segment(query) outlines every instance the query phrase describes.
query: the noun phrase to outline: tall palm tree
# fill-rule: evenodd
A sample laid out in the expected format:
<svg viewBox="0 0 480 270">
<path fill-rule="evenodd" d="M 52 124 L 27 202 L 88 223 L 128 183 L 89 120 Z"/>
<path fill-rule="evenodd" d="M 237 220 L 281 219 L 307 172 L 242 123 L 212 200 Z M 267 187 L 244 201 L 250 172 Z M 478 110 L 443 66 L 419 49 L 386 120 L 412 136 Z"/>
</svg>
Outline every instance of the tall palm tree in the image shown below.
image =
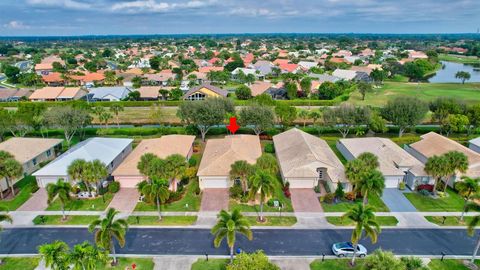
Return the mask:
<svg viewBox="0 0 480 270">
<path fill-rule="evenodd" d="M 447 172 L 447 178 L 445 179 L 444 192 L 446 192 L 448 185 L 450 179 L 455 175 L 457 171 L 463 173 L 465 173 L 468 168 L 469 164 L 468 159 L 466 155 L 460 152 L 456 151 L 451 151 L 444 154 L 445 159 L 448 161 Z"/>
<path fill-rule="evenodd" d="M 88 162 L 83 159 L 77 159 L 73 161 L 72 161 L 68 167 L 67 168 L 67 172 L 69 176 L 72 180 L 84 182 L 88 192 L 90 193 L 90 191 L 89 187 L 84 178 L 86 175 L 87 167 L 87 163 Z"/>
<path fill-rule="evenodd" d="M 137 165 L 137 169 L 140 170 L 138 171 L 144 175 L 149 177 L 151 174 L 151 165 L 153 160 L 158 158 L 157 156 L 151 153 L 146 153 L 140 157 L 140 160 Z"/>
<path fill-rule="evenodd" d="M 1 213 L 0 214 L 0 222 L 6 221 L 7 222 L 12 223 L 13 221 L 12 217 L 8 214 L 8 208 L 4 207 L 5 206 L 0 206 L 0 212 L 3 212 Z M 2 230 L 2 228 L 0 225 L 0 230 Z"/>
<path fill-rule="evenodd" d="M 470 236 L 474 236 L 476 227 L 480 225 L 480 215 L 475 215 L 467 224 L 467 231 Z M 480 212 L 480 205 L 474 202 L 468 202 L 465 208 L 466 213 L 467 212 L 471 211 Z M 477 243 L 475 247 L 474 251 L 472 255 L 471 262 L 474 263 L 477 254 L 480 247 L 480 236 L 477 240 Z"/>
<path fill-rule="evenodd" d="M 68 255 L 69 249 L 68 245 L 64 242 L 60 241 L 56 241 L 50 244 L 43 244 L 38 248 L 40 255 L 45 262 L 45 266 L 53 270 L 66 270 L 70 269 Z"/>
<path fill-rule="evenodd" d="M 427 174 L 431 176 L 435 179 L 433 190 L 434 195 L 438 194 L 437 193 L 436 189 L 438 184 L 447 174 L 447 172 L 448 162 L 446 158 L 442 156 L 437 156 L 435 155 L 427 159 L 424 169 Z"/>
<path fill-rule="evenodd" d="M 4 151 L 0 151 L 0 177 L 3 178 L 4 165 L 6 160 L 13 158 L 13 154 L 12 156 L 9 152 Z M 3 201 L 4 197 L 3 193 L 1 190 L 0 192 L 0 197 Z"/>
<path fill-rule="evenodd" d="M 110 112 L 111 112 L 115 115 L 117 127 L 119 127 L 119 113 L 122 111 L 124 111 L 124 106 L 122 104 L 118 103 L 114 104 L 113 103 L 110 107 Z"/>
<path fill-rule="evenodd" d="M 376 219 L 373 207 L 369 206 L 363 206 L 362 204 L 358 203 L 347 211 L 342 217 L 347 218 L 355 222 L 355 227 L 352 233 L 351 240 L 354 249 L 354 253 L 352 259 L 351 264 L 354 265 L 357 251 L 358 243 L 362 238 L 363 233 L 365 230 L 365 238 L 368 237 L 371 239 L 372 243 L 376 243 L 378 238 L 378 234 L 382 231 Z"/>
<path fill-rule="evenodd" d="M 109 208 L 105 217 L 105 218 L 92 221 L 88 228 L 90 232 L 95 232 L 95 243 L 100 247 L 112 253 L 113 259 L 113 264 L 117 263 L 116 253 L 115 249 L 114 238 L 122 248 L 125 244 L 125 236 L 128 229 L 128 225 L 125 219 L 115 219 L 116 215 L 120 213 L 113 208 Z"/>
<path fill-rule="evenodd" d="M 456 190 L 464 197 L 464 205 L 460 220 L 463 221 L 465 212 L 467 205 L 468 201 L 469 202 L 473 195 L 477 194 L 480 190 L 480 177 L 474 178 L 472 178 L 464 176 L 462 179 L 464 181 L 457 182 L 455 185 Z"/>
<path fill-rule="evenodd" d="M 360 191 L 363 197 L 363 205 L 365 206 L 368 201 L 368 195 L 373 194 L 381 196 L 385 187 L 385 179 L 382 173 L 375 169 L 370 171 L 362 173 L 359 177 L 358 181 L 354 182 L 356 192 Z"/>
<path fill-rule="evenodd" d="M 361 153 L 357 158 L 363 162 L 365 170 L 371 170 L 376 169 L 380 166 L 379 165 L 378 157 L 372 153 L 368 152 L 363 152 L 365 153 Z"/>
<path fill-rule="evenodd" d="M 159 220 L 161 220 L 161 216 L 160 207 L 169 197 L 170 196 L 170 192 L 168 188 L 168 183 L 169 182 L 164 179 L 156 178 L 152 178 L 151 182 L 147 183 L 143 186 L 141 191 L 144 195 L 149 201 L 155 201 L 157 207 Z"/>
<path fill-rule="evenodd" d="M 259 194 L 260 196 L 260 221 L 264 222 L 263 211 L 263 207 L 265 202 L 267 198 L 273 195 L 275 188 L 275 182 L 276 180 L 274 176 L 267 172 L 262 170 L 256 170 L 258 171 L 249 178 L 251 185 L 249 196 L 251 199 L 255 200 L 256 195 Z"/>
<path fill-rule="evenodd" d="M 98 187 L 101 183 L 101 180 L 105 179 L 108 175 L 108 171 L 105 164 L 99 160 L 97 159 L 96 159 L 90 162 L 89 161 L 89 166 L 86 167 L 88 168 L 87 181 L 89 183 L 96 183 Z"/>
<path fill-rule="evenodd" d="M 187 163 L 185 158 L 181 155 L 177 154 L 174 154 L 169 156 L 165 158 L 166 168 L 167 166 L 166 171 L 170 180 L 170 182 L 175 189 L 176 189 L 177 184 L 177 180 L 184 174 L 187 168 Z"/>
<path fill-rule="evenodd" d="M 97 269 L 98 262 L 106 263 L 108 258 L 106 252 L 99 249 L 95 246 L 91 244 L 87 241 L 83 242 L 83 243 L 75 245 L 73 249 L 69 254 L 69 260 L 73 265 L 73 270 L 93 270 Z"/>
<path fill-rule="evenodd" d="M 232 165 L 231 163 L 231 168 L 229 173 L 230 179 L 240 179 L 240 180 L 242 187 L 243 193 L 245 196 L 247 189 L 248 191 L 248 177 L 252 174 L 254 170 L 253 166 L 246 161 L 244 160 L 238 160 L 240 161 L 235 161 Z"/>
<path fill-rule="evenodd" d="M 360 180 L 360 176 L 364 173 L 365 169 L 364 165 L 362 161 L 358 159 L 354 159 L 348 161 L 345 166 L 345 173 L 350 182 L 355 183 Z"/>
<path fill-rule="evenodd" d="M 13 158 L 8 158 L 10 159 L 6 159 L 3 163 L 2 170 L 0 173 L 0 175 L 4 177 L 6 181 L 8 187 L 10 187 L 12 194 L 13 198 L 15 195 L 14 185 L 11 180 L 21 177 L 23 173 L 23 168 L 21 164 L 15 159 Z"/>
<path fill-rule="evenodd" d="M 70 193 L 72 189 L 71 185 L 67 182 L 63 182 L 65 181 L 61 178 L 57 180 L 57 183 L 49 183 L 46 188 L 48 196 L 48 201 L 47 199 L 48 204 L 52 203 L 53 201 L 57 199 L 60 201 L 62 214 L 62 219 L 64 220 L 66 219 L 65 212 L 65 204 L 71 200 Z"/>
<path fill-rule="evenodd" d="M 256 161 L 256 167 L 262 170 L 264 170 L 272 174 L 273 175 L 277 175 L 279 168 L 277 160 L 275 156 L 271 154 L 267 153 L 263 153 Z"/>
<path fill-rule="evenodd" d="M 224 238 L 226 238 L 227 244 L 230 250 L 230 262 L 233 262 L 233 254 L 236 237 L 236 233 L 242 234 L 248 238 L 246 239 L 253 240 L 253 234 L 250 228 L 250 225 L 247 219 L 242 215 L 238 209 L 234 209 L 231 214 L 224 210 L 221 210 L 218 216 L 218 220 L 215 226 L 211 229 L 211 233 L 215 236 L 214 241 L 214 245 L 217 249 L 219 247 Z"/>
</svg>

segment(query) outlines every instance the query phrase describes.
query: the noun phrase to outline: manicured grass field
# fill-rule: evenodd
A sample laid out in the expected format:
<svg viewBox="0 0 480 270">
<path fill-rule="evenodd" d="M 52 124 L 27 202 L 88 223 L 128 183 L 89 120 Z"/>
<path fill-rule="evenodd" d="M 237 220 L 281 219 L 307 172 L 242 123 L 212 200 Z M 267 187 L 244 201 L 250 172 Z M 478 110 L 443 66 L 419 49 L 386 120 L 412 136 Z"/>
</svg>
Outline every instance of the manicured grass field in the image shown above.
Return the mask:
<svg viewBox="0 0 480 270">
<path fill-rule="evenodd" d="M 103 198 L 100 196 L 94 199 L 81 199 L 73 198 L 73 200 L 65 205 L 65 210 L 68 211 L 89 211 L 87 210 L 94 211 L 102 211 L 106 209 L 112 199 L 114 195 L 110 193 L 106 193 Z M 55 200 L 50 204 L 46 210 L 51 211 L 57 211 L 61 210 L 61 205 L 59 200 Z"/>
<path fill-rule="evenodd" d="M 0 270 L 33 270 L 38 266 L 40 259 L 39 257 L 18 257 L 12 258 L 14 257 L 10 257 L 6 258 L 3 258 L 3 264 L 0 265 Z"/>
<path fill-rule="evenodd" d="M 425 217 L 428 221 L 441 226 L 467 226 L 468 222 L 473 218 L 469 216 L 464 216 L 464 221 L 460 221 L 460 216 L 447 216 L 445 220 L 444 224 L 442 224 L 444 220 L 442 216 L 425 216 Z"/>
<path fill-rule="evenodd" d="M 480 63 L 480 59 L 476 57 L 472 56 L 462 56 L 451 54 L 439 54 L 439 60 L 443 61 L 447 61 L 459 63 Z"/>
<path fill-rule="evenodd" d="M 207 261 L 204 259 L 199 259 L 194 263 L 192 265 L 191 270 L 225 270 L 227 264 L 229 260 L 227 259 L 210 259 Z"/>
<path fill-rule="evenodd" d="M 111 270 L 121 270 L 132 269 L 132 264 L 135 264 L 136 266 L 135 270 L 153 270 L 154 268 L 154 263 L 152 259 L 150 258 L 118 258 L 118 263 L 117 265 L 112 267 L 110 263 L 111 259 L 109 261 L 105 266 L 101 265 L 97 265 L 97 269 L 102 270 L 106 269 Z"/>
<path fill-rule="evenodd" d="M 332 224 L 338 226 L 353 226 L 354 222 L 347 218 L 337 217 L 326 217 L 327 221 Z M 377 216 L 376 219 L 380 226 L 395 226 L 397 225 L 398 221 L 395 217 L 391 216 Z"/>
<path fill-rule="evenodd" d="M 161 211 L 183 212 L 184 211 L 198 211 L 200 208 L 201 199 L 201 195 L 196 195 L 195 192 L 198 185 L 198 181 L 192 181 L 185 187 L 186 189 L 185 194 L 183 198 L 177 201 L 173 202 L 169 204 L 165 204 L 161 206 Z M 157 208 L 155 204 L 151 204 L 143 202 L 139 202 L 136 206 L 135 211 L 157 211 Z"/>
<path fill-rule="evenodd" d="M 44 215 L 44 216 L 37 216 L 33 219 L 33 223 L 36 225 L 88 225 L 94 220 L 98 219 L 98 216 L 90 215 L 73 215 L 67 216 L 67 220 L 62 220 L 62 215 Z M 42 221 L 42 217 L 43 217 L 43 223 Z"/>
<path fill-rule="evenodd" d="M 258 217 L 256 216 L 248 216 L 247 219 L 250 223 L 251 226 L 293 226 L 297 221 L 296 217 L 289 217 L 265 216 L 266 221 L 264 222 L 258 222 Z"/>
<path fill-rule="evenodd" d="M 468 104 L 472 104 L 480 102 L 480 83 L 467 83 L 463 84 L 459 83 L 416 83 L 394 82 L 385 82 L 381 88 L 374 88 L 374 90 L 366 95 L 365 100 L 361 100 L 361 94 L 357 91 L 352 94 L 348 102 L 360 105 L 370 105 L 376 107 L 384 106 L 388 101 L 400 96 L 407 96 L 416 97 L 427 102 L 434 100 L 439 97 L 449 97 L 461 100 Z"/>
<path fill-rule="evenodd" d="M 325 212 L 345 212 L 351 208 L 354 204 L 353 202 L 349 202 L 346 201 L 342 202 L 329 204 L 331 203 L 321 202 L 322 207 Z M 383 202 L 380 197 L 372 194 L 370 195 L 369 196 L 368 205 L 372 206 L 374 207 L 376 212 L 391 212 L 388 208 Z M 361 202 L 362 200 L 361 198 L 357 198 L 356 202 Z"/>
<path fill-rule="evenodd" d="M 18 193 L 13 199 L 9 200 L 0 200 L 0 206 L 7 208 L 10 211 L 16 210 L 18 208 L 29 199 L 32 195 L 32 191 L 37 189 L 37 184 L 34 176 L 27 176 L 21 180 L 16 183 L 15 186 L 19 189 Z"/>
<path fill-rule="evenodd" d="M 197 216 L 162 216 L 161 222 L 158 220 L 158 216 L 133 216 L 129 216 L 127 220 L 129 225 L 142 226 L 142 225 L 147 226 L 175 226 L 192 225 L 197 221 Z M 139 218 L 137 222 L 137 217 Z"/>
<path fill-rule="evenodd" d="M 355 267 L 351 267 L 349 263 L 351 261 L 348 259 L 329 259 L 322 262 L 321 260 L 314 260 L 310 265 L 310 269 L 313 270 L 361 270 L 362 268 L 362 264 L 363 264 L 361 259 L 357 259 Z"/>
<path fill-rule="evenodd" d="M 454 191 L 448 188 L 447 192 L 449 196 L 442 198 L 434 198 L 422 195 L 418 193 L 405 193 L 406 198 L 414 205 L 417 210 L 424 212 L 439 212 L 444 211 L 451 212 L 462 211 L 464 203 L 463 198 Z"/>
<path fill-rule="evenodd" d="M 444 259 L 442 262 L 440 259 L 433 259 L 428 265 L 429 269 L 432 270 L 469 270 L 469 268 L 464 265 L 461 260 L 448 259 Z M 478 266 L 480 266 L 480 260 L 476 260 L 475 263 Z"/>
</svg>

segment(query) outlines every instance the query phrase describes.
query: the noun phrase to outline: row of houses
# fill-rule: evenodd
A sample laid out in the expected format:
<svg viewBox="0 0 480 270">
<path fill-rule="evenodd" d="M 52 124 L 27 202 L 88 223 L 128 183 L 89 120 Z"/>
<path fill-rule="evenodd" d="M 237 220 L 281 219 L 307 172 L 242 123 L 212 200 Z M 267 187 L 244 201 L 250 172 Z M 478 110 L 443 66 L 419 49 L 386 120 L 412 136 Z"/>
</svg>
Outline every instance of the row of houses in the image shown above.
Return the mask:
<svg viewBox="0 0 480 270">
<path fill-rule="evenodd" d="M 0 150 L 9 151 L 22 164 L 26 175 L 33 172 L 39 186 L 44 187 L 60 178 L 70 180 L 67 171 L 68 166 L 76 159 L 83 159 L 87 161 L 98 159 L 105 164 L 110 175 L 125 188 L 133 188 L 146 177 L 138 171 L 137 165 L 142 155 L 152 153 L 163 159 L 172 154 L 179 154 L 187 160 L 192 156 L 195 137 L 188 135 L 167 135 L 160 138 L 143 140 L 134 148 L 132 139 L 108 138 L 91 138 L 79 143 L 64 153 L 58 156 L 62 140 L 56 139 L 26 138 L 13 138 L 0 144 Z M 389 139 L 374 137 L 340 139 L 337 143 L 336 147 L 346 160 L 351 160 L 366 152 L 372 153 L 378 157 L 380 172 L 384 175 L 386 188 L 395 188 L 403 181 L 411 190 L 422 184 L 432 184 L 434 180 L 424 170 L 426 160 L 435 155 L 441 155 L 451 151 L 458 151 L 468 156 L 469 168 L 464 174 L 459 173 L 452 178 L 457 180 L 464 175 L 472 177 L 480 177 L 480 138 L 471 140 L 469 148 L 436 133 L 432 132 L 422 136 L 420 141 L 406 146 L 402 148 Z M 345 167 L 327 142 L 317 137 L 294 128 L 273 137 L 273 141 L 282 179 L 293 188 L 312 188 L 319 185 L 327 186 L 332 192 L 339 184 L 347 191 L 352 190 L 352 185 L 345 175 Z M 252 135 L 232 135 L 217 139 L 209 139 L 206 144 L 197 174 L 201 189 L 229 188 L 235 181 L 229 177 L 230 166 L 236 161 L 243 160 L 254 165 L 257 159 L 263 154 L 259 137 Z M 176 182 L 171 182 L 169 187 L 176 191 Z M 39 164 L 53 160 L 45 166 L 39 169 Z M 3 180 L 1 184 L 2 189 L 6 189 L 6 184 Z"/>
</svg>

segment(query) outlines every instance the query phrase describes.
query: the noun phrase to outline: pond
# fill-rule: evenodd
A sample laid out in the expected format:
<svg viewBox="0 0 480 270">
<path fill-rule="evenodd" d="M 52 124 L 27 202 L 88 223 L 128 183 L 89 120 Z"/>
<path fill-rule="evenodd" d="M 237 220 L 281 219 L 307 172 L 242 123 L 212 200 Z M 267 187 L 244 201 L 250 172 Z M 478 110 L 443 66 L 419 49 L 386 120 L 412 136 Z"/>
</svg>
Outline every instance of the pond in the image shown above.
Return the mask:
<svg viewBox="0 0 480 270">
<path fill-rule="evenodd" d="M 453 62 L 441 61 L 442 68 L 429 78 L 428 81 L 432 83 L 458 83 L 462 80 L 455 78 L 455 74 L 459 71 L 464 71 L 469 72 L 471 76 L 470 80 L 465 81 L 468 82 L 480 82 L 480 64 L 475 65 L 457 63 Z"/>
</svg>

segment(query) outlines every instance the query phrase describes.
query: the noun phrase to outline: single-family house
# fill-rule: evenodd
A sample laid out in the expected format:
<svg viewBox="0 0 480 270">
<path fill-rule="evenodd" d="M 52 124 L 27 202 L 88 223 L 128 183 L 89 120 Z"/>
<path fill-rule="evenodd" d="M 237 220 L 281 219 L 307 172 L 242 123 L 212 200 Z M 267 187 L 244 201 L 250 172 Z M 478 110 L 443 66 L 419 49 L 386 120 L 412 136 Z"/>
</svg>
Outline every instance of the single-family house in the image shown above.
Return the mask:
<svg viewBox="0 0 480 270">
<path fill-rule="evenodd" d="M 209 84 L 202 84 L 202 85 L 192 88 L 188 91 L 187 91 L 183 97 L 183 99 L 188 100 L 203 100 L 207 98 L 208 97 L 226 97 L 228 93 L 228 91 Z"/>
<path fill-rule="evenodd" d="M 146 179 L 146 176 L 141 174 L 138 169 L 137 166 L 141 158 L 144 154 L 151 153 L 163 159 L 171 155 L 176 154 L 183 156 L 187 160 L 190 158 L 193 152 L 193 143 L 195 139 L 195 136 L 187 135 L 166 135 L 159 138 L 142 140 L 135 148 L 113 172 L 114 179 L 120 183 L 121 187 L 131 188 L 135 188 L 138 183 Z M 170 182 L 170 189 L 175 191 L 177 187 L 176 185 L 176 181 Z"/>
<path fill-rule="evenodd" d="M 70 76 L 71 80 L 75 82 L 78 85 L 90 87 L 94 86 L 96 84 L 103 84 L 104 80 L 105 80 L 105 76 L 103 73 L 97 72 L 95 73 L 89 73 L 82 75 L 74 75 Z"/>
<path fill-rule="evenodd" d="M 272 69 L 276 66 L 269 61 L 261 60 L 258 61 L 254 63 L 256 64 L 250 64 L 250 67 L 255 69 L 258 73 L 259 75 L 264 76 L 268 75 L 272 73 Z"/>
<path fill-rule="evenodd" d="M 355 79 L 356 75 L 357 77 L 357 72 L 354 70 L 336 69 L 337 70 L 333 71 L 332 75 L 336 77 L 341 79 L 350 81 L 351 80 Z"/>
<path fill-rule="evenodd" d="M 158 73 L 152 74 L 147 74 L 143 75 L 143 83 L 147 85 L 157 85 L 166 86 L 170 83 L 168 82 L 175 80 L 176 74 L 171 72 L 162 72 Z"/>
<path fill-rule="evenodd" d="M 228 188 L 232 186 L 235 179 L 230 179 L 229 174 L 232 164 L 236 161 L 244 160 L 250 164 L 255 164 L 257 159 L 261 156 L 262 152 L 259 137 L 252 135 L 231 135 L 221 139 L 209 139 L 207 142 L 202 159 L 200 163 L 197 175 L 199 178 L 199 183 L 200 189 L 213 188 Z"/>
<path fill-rule="evenodd" d="M 74 160 L 81 159 L 88 161 L 99 160 L 106 165 L 109 174 L 111 174 L 114 170 L 132 150 L 132 139 L 116 138 L 109 138 L 93 137 L 95 138 L 90 138 L 75 145 L 50 163 L 34 173 L 33 174 L 36 178 L 39 187 L 45 187 L 49 183 L 55 183 L 60 177 L 67 181 L 73 180 L 68 175 L 67 170 L 69 166 Z"/>
<path fill-rule="evenodd" d="M 298 64 L 299 67 L 304 71 L 309 71 L 311 68 L 319 66 L 317 62 L 309 61 L 300 61 Z"/>
<path fill-rule="evenodd" d="M 132 91 L 129 87 L 119 86 L 117 87 L 105 87 L 91 88 L 88 95 L 87 94 L 87 99 L 90 101 L 120 101 L 126 98 L 131 91 Z"/>
<path fill-rule="evenodd" d="M 48 74 L 42 75 L 42 80 L 49 86 L 60 86 L 64 85 L 65 81 L 65 79 L 63 78 L 61 73 L 57 72 L 49 72 Z"/>
<path fill-rule="evenodd" d="M 413 143 L 405 147 L 406 151 L 408 152 L 420 161 L 425 164 L 430 157 L 443 155 L 448 152 L 455 151 L 461 152 L 467 156 L 469 164 L 467 171 L 464 173 L 458 173 L 450 179 L 449 184 L 452 185 L 463 176 L 476 177 L 480 177 L 480 154 L 471 149 L 468 148 L 459 143 L 434 132 L 429 132 L 429 133 L 422 135 L 420 141 Z"/>
<path fill-rule="evenodd" d="M 61 148 L 61 144 L 63 140 L 59 139 L 31 138 L 14 137 L 12 138 L 0 143 L 0 151 L 5 151 L 11 154 L 22 166 L 24 175 L 29 175 L 40 167 L 40 164 L 47 162 L 55 158 Z M 7 189 L 7 184 L 5 179 L 0 179 L 0 193 Z M 22 178 L 20 178 L 13 180 L 13 184 Z"/>
<path fill-rule="evenodd" d="M 32 93 L 33 92 L 29 89 L 0 89 L 0 102 L 16 102 L 23 99 L 28 99 L 28 98 Z"/>
<path fill-rule="evenodd" d="M 238 79 L 240 74 L 242 73 L 247 76 L 250 75 L 256 76 L 254 77 L 258 79 L 263 79 L 263 76 L 258 73 L 256 69 L 248 68 L 241 68 L 239 67 L 232 71 L 232 78 L 234 79 Z"/>
<path fill-rule="evenodd" d="M 29 101 L 62 101 L 77 100 L 85 96 L 87 93 L 85 90 L 79 87 L 45 87 L 35 90 L 29 97 Z"/>
<path fill-rule="evenodd" d="M 352 186 L 345 176 L 345 168 L 341 162 L 326 142 L 318 137 L 311 135 L 296 128 L 294 128 L 274 136 L 273 140 L 282 178 L 285 183 L 289 182 L 290 188 L 313 188 L 321 184 L 327 185 L 332 193 L 337 187 L 338 184 L 342 185 L 345 191 L 350 191 Z"/>
<path fill-rule="evenodd" d="M 385 188 L 397 188 L 400 182 L 404 182 L 412 189 L 421 184 L 428 184 L 433 183 L 433 179 L 424 172 L 424 165 L 388 138 L 370 137 L 366 138 L 362 138 L 340 139 L 337 143 L 337 148 L 348 161 L 356 158 L 361 154 L 367 152 L 374 154 L 378 158 L 379 166 L 379 170 L 383 175 L 385 179 Z"/>
<path fill-rule="evenodd" d="M 260 95 L 264 93 L 270 88 L 273 86 L 270 82 L 266 81 L 257 81 L 248 86 L 251 90 L 252 96 L 256 96 Z"/>
<path fill-rule="evenodd" d="M 469 141 L 469 148 L 476 152 L 480 154 L 480 137 L 473 139 Z"/>
</svg>

